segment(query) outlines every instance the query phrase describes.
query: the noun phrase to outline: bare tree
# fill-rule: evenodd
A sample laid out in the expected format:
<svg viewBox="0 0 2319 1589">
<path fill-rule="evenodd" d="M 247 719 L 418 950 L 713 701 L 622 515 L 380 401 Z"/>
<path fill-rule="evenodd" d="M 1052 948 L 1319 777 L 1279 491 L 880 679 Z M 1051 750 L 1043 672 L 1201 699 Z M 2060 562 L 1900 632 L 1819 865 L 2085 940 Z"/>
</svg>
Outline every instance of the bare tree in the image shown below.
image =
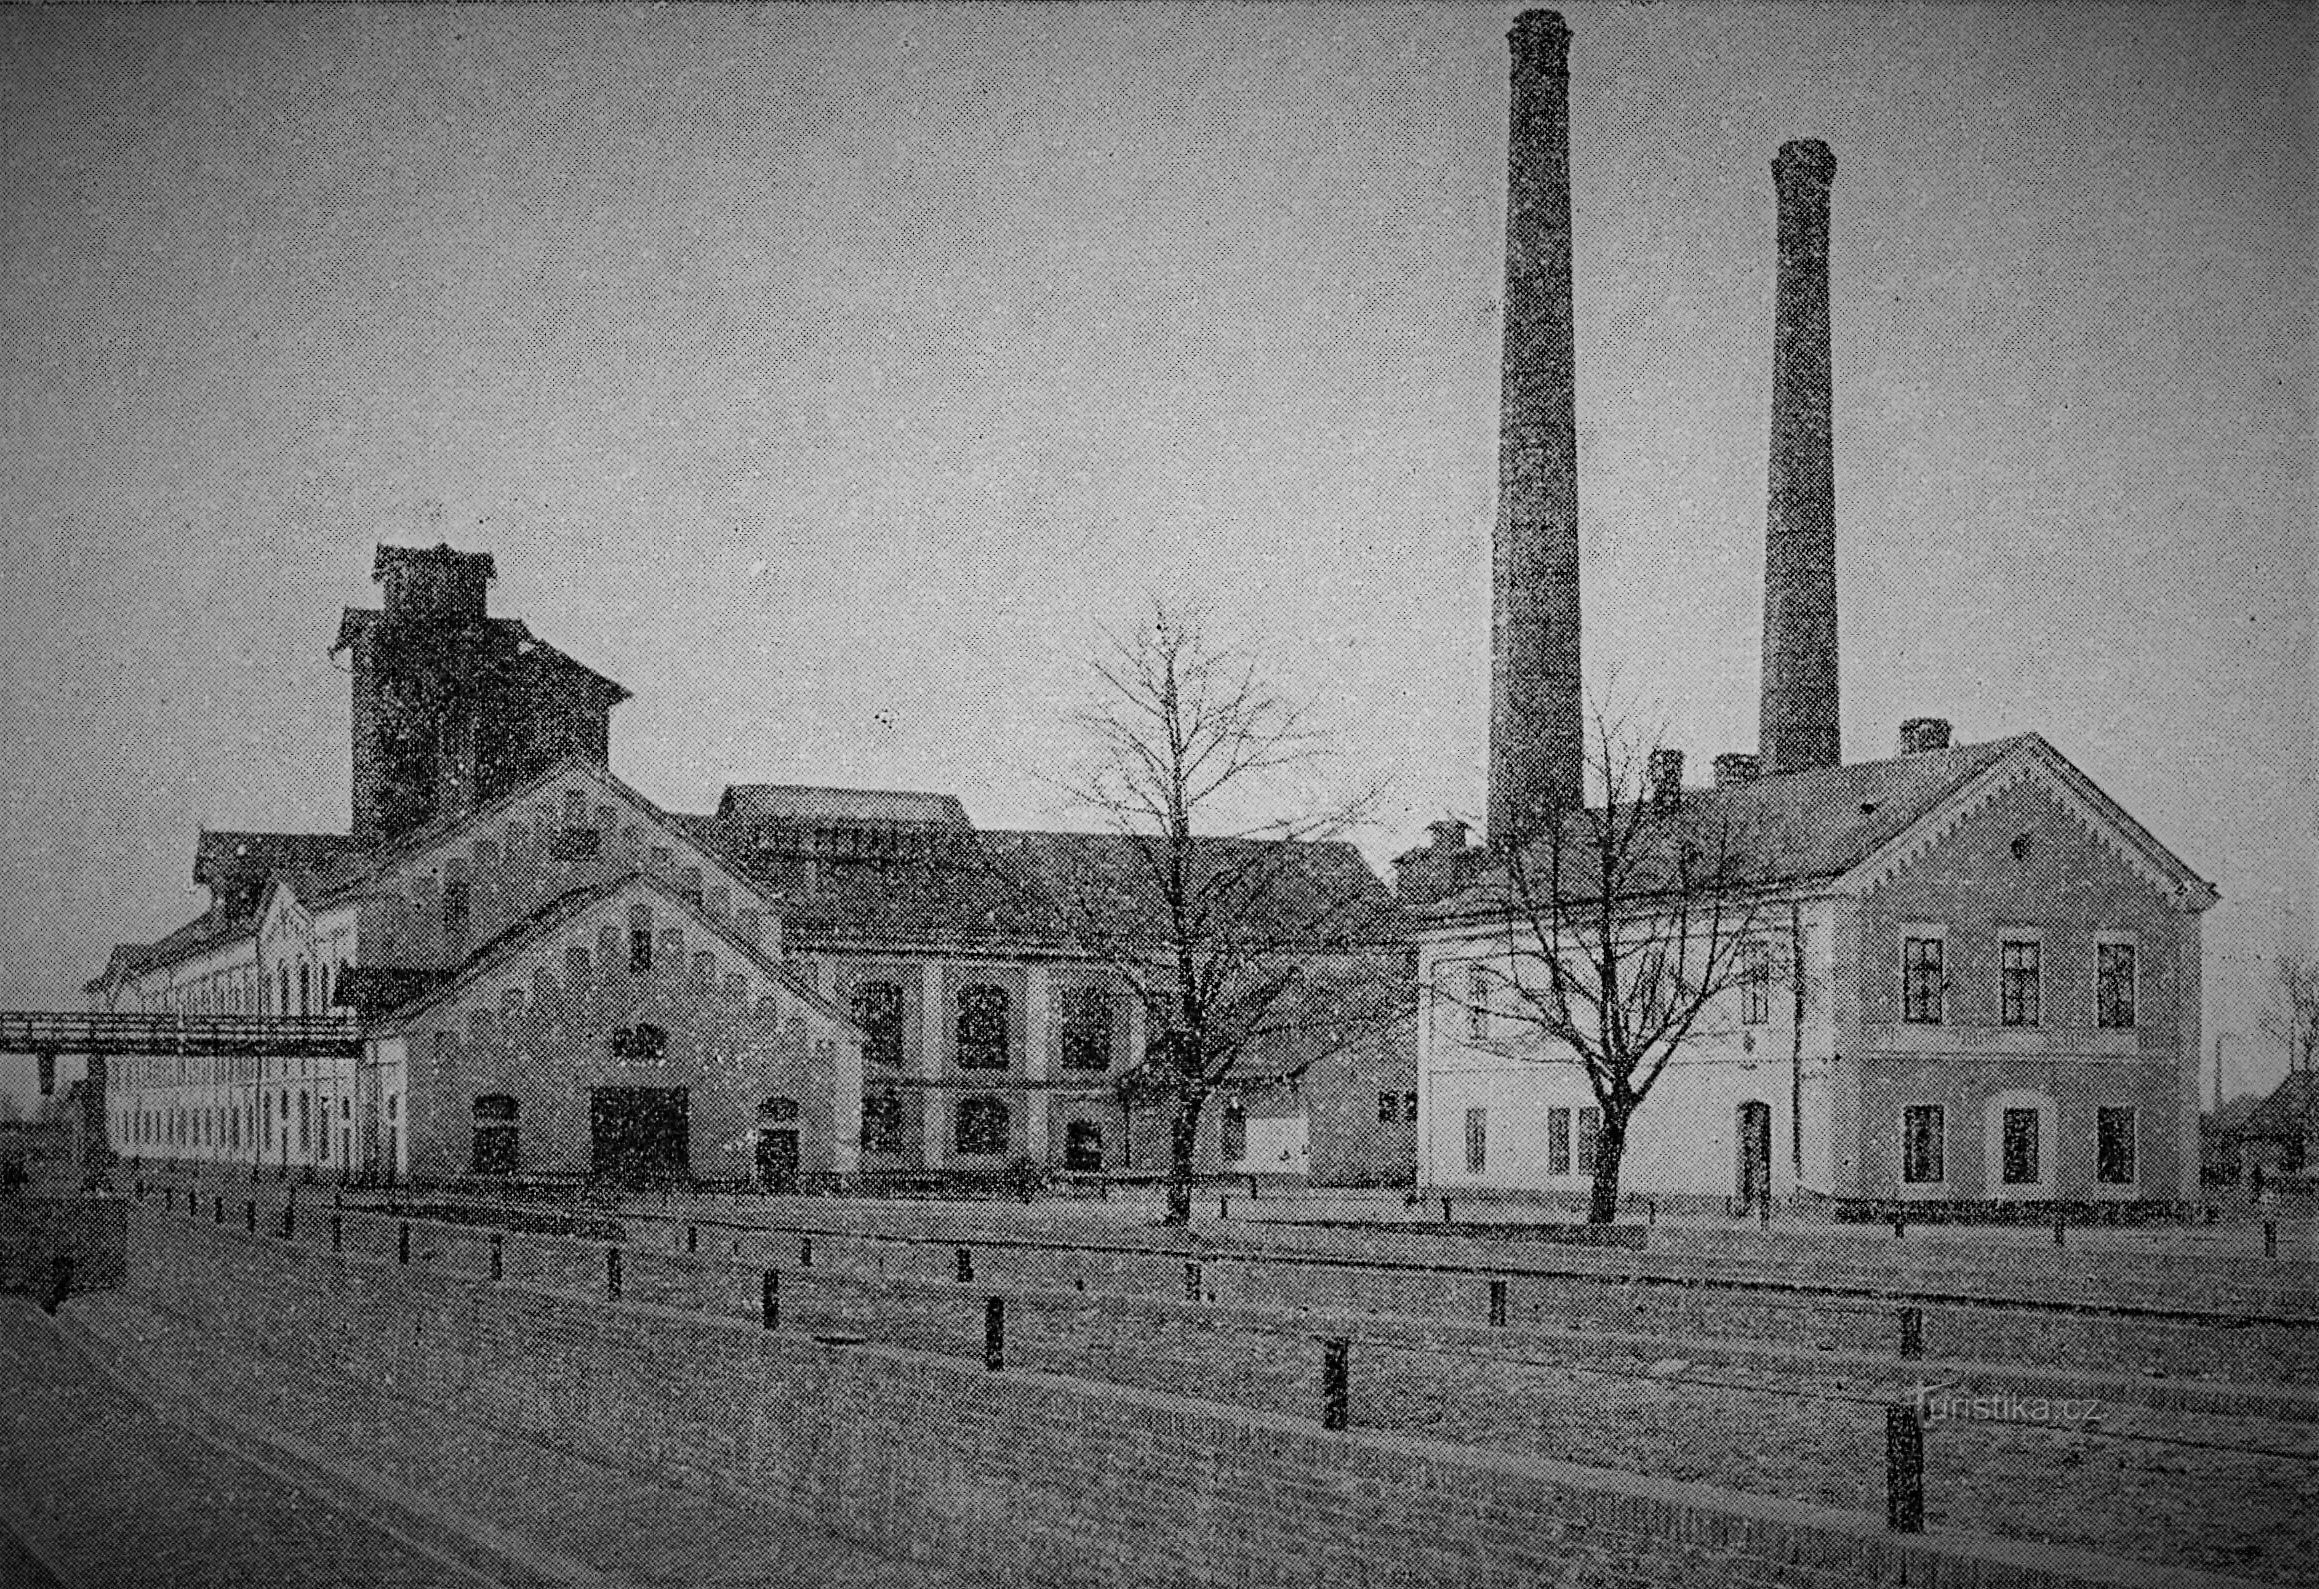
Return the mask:
<svg viewBox="0 0 2319 1589">
<path fill-rule="evenodd" d="M 2260 1031 L 2285 1047 L 2290 1075 L 2300 1073 L 2308 1077 L 2319 1068 L 2319 962 L 2282 954 L 2274 963 L 2270 1005 L 2260 1018 Z M 2313 1143 L 2319 1140 L 2319 1109 L 2315 1109 L 2315 1093 L 2319 1093 L 2319 1083 L 2306 1079 L 2301 1085 L 2301 1128 L 2307 1159 Z"/>
<path fill-rule="evenodd" d="M 1252 817 L 1278 786 L 1310 777 L 1329 754 L 1303 713 L 1263 683 L 1254 660 L 1237 647 L 1210 642 L 1196 618 L 1159 604 L 1133 634 L 1113 637 L 1093 665 L 1099 696 L 1075 721 L 1092 747 L 1082 770 L 1062 785 L 1071 801 L 1098 814 L 1114 836 L 1110 864 L 1045 881 L 1079 945 L 1110 967 L 1145 1010 L 1152 1040 L 1121 1090 L 1168 1110 L 1168 1219 L 1187 1221 L 1201 1113 L 1208 1099 L 1254 1057 L 1293 1048 L 1307 1062 L 1382 1031 L 1414 1004 L 1413 975 L 1388 892 L 1345 840 L 1375 806 L 1376 790 L 1317 802 L 1296 815 Z"/>
<path fill-rule="evenodd" d="M 1724 994 L 1743 988 L 1768 1000 L 1773 984 L 1786 980 L 1800 1005 L 1806 991 L 1802 920 L 1771 892 L 1765 835 L 1722 791 L 1685 793 L 1658 745 L 1597 704 L 1588 712 L 1586 764 L 1602 802 L 1575 805 L 1528 842 L 1498 851 L 1478 886 L 1506 929 L 1476 988 L 1439 987 L 1436 996 L 1487 1014 L 1485 1045 L 1512 1058 L 1580 1067 L 1600 1110 L 1592 1150 L 1589 1222 L 1610 1223 L 1616 1218 L 1622 1162 L 1635 1116 L 1685 1043 L 1711 1034 Z"/>
</svg>

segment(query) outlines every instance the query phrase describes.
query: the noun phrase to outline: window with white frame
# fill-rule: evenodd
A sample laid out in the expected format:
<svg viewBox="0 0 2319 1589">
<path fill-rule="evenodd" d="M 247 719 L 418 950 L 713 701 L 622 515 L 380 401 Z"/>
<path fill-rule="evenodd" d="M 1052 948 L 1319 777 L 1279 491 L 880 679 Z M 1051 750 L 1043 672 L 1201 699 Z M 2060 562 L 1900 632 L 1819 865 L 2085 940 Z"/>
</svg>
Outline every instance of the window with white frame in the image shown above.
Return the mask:
<svg viewBox="0 0 2319 1589">
<path fill-rule="evenodd" d="M 1487 1168 L 1487 1110 L 1482 1107 L 1469 1107 L 1465 1113 L 1465 1159 L 1467 1172 L 1479 1174 Z"/>
<path fill-rule="evenodd" d="M 1490 983 L 1486 967 L 1476 964 L 1467 967 L 1465 1004 L 1466 1008 L 1466 1034 L 1469 1041 L 1486 1041 L 1490 1035 Z"/>
<path fill-rule="evenodd" d="M 1945 1182 L 1945 1109 L 1937 1103 L 1904 1107 L 1902 1128 L 1902 1181 L 1914 1185 L 1937 1185 Z"/>
<path fill-rule="evenodd" d="M 1945 940 L 1938 934 L 1911 932 L 1903 937 L 1902 958 L 1903 994 L 1903 1020 L 1908 1023 L 1937 1025 L 1943 1023 L 1946 985 L 1944 969 Z"/>
<path fill-rule="evenodd" d="M 2008 937 L 2000 943 L 2000 1023 L 2010 1027 L 2037 1027 L 2041 1019 L 2041 943 L 2035 939 Z"/>
<path fill-rule="evenodd" d="M 2132 1186 L 2137 1179 L 2137 1109 L 2123 1106 L 2102 1106 L 2097 1111 L 2097 1179 L 2100 1184 L 2110 1186 Z"/>
<path fill-rule="evenodd" d="M 1742 1025 L 1753 1026 L 1767 1023 L 1769 1019 L 1771 968 L 1771 948 L 1767 939 L 1751 936 L 1742 941 L 1740 964 L 1741 1016 Z"/>
<path fill-rule="evenodd" d="M 1548 1110 L 1548 1174 L 1558 1176 L 1571 1173 L 1572 1157 L 1572 1110 L 1567 1107 L 1553 1107 Z"/>
</svg>

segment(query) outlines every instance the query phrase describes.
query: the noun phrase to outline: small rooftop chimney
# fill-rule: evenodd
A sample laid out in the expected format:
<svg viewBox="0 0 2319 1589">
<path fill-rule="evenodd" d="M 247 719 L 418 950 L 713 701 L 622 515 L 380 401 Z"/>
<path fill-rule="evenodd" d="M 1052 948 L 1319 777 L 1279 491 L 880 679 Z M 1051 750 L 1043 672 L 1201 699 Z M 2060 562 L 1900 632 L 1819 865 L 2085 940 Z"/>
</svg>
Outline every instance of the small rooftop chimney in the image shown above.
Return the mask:
<svg viewBox="0 0 2319 1589">
<path fill-rule="evenodd" d="M 1952 727 L 1949 720 L 1941 718 L 1920 717 L 1905 720 L 1900 726 L 1900 750 L 1902 754 L 1943 750 L 1950 748 Z"/>
<path fill-rule="evenodd" d="M 1829 267 L 1829 196 L 1835 162 L 1826 144 L 1815 139 L 1783 143 L 1772 166 L 1777 189 L 1777 260 L 1759 749 L 1767 773 L 1840 765 Z"/>
<path fill-rule="evenodd" d="M 1735 787 L 1754 780 L 1760 773 L 1760 758 L 1755 753 L 1733 752 L 1716 755 L 1713 759 L 1714 782 L 1717 788 Z"/>
<path fill-rule="evenodd" d="M 1468 824 L 1454 817 L 1445 817 L 1427 825 L 1428 843 L 1403 853 L 1395 859 L 1396 891 L 1405 905 L 1424 905 L 1450 896 L 1471 881 L 1482 853 L 1470 847 Z"/>
<path fill-rule="evenodd" d="M 1647 773 L 1648 796 L 1654 806 L 1671 807 L 1680 803 L 1685 756 L 1680 749 L 1657 748 L 1649 752 Z"/>
</svg>

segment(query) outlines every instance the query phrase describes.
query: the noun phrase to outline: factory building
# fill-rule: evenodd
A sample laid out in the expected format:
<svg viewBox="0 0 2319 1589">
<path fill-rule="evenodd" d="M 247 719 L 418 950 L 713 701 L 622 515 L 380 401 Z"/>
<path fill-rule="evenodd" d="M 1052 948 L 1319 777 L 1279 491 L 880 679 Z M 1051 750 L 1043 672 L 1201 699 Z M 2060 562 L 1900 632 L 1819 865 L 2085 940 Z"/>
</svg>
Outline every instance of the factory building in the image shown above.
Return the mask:
<svg viewBox="0 0 2319 1589">
<path fill-rule="evenodd" d="M 1773 161 L 1776 256 L 1760 724 L 1756 750 L 1715 755 L 1712 785 L 1687 787 L 1680 754 L 1661 748 L 1647 793 L 1749 837 L 1752 923 L 1777 924 L 1761 964 L 1706 1012 L 1635 1116 L 1621 1170 L 1627 1192 L 1746 1203 L 1800 1197 L 1861 1209 L 2169 1202 L 2196 1197 L 2201 917 L 2216 893 L 2035 732 L 1964 745 L 1939 718 L 1901 724 L 1895 755 L 1846 762 L 1840 735 L 1829 225 L 1835 159 L 1823 142 L 1787 142 Z M 1587 1192 L 1601 1104 L 1573 1053 L 1532 1033 L 1507 993 L 1509 960 L 1533 944 L 1509 911 L 1504 856 L 1526 852 L 1586 794 L 1586 722 L 1578 670 L 1579 601 L 1567 28 L 1555 13 L 1529 12 L 1513 24 L 1505 343 L 1494 577 L 1487 845 L 1450 822 L 1401 860 L 1401 890 L 1420 910 L 1419 1178 L 1438 1187 Z"/>
</svg>

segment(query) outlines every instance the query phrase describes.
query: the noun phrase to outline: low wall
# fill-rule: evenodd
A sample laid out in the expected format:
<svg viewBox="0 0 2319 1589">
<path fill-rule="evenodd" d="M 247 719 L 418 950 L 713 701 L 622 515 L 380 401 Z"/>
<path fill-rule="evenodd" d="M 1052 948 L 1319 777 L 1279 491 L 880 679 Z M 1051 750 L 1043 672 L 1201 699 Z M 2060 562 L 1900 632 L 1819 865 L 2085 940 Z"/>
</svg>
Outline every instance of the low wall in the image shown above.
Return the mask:
<svg viewBox="0 0 2319 1589">
<path fill-rule="evenodd" d="M 895 1555 L 981 1570 L 997 1580 L 1079 1585 L 1491 1585 L 1528 1581 L 1769 1586 L 2196 1584 L 2196 1574 L 2100 1561 L 2032 1545 L 1887 1534 L 1880 1519 L 1374 1431 L 1325 1432 L 1315 1421 L 876 1345 L 836 1346 L 743 1320 L 507 1282 L 471 1282 L 301 1239 L 290 1242 L 142 1207 L 132 1212 L 131 1288 L 212 1334 L 279 1355 L 288 1367 L 385 1378 L 406 1392 L 648 1478 L 785 1510 Z"/>
</svg>

